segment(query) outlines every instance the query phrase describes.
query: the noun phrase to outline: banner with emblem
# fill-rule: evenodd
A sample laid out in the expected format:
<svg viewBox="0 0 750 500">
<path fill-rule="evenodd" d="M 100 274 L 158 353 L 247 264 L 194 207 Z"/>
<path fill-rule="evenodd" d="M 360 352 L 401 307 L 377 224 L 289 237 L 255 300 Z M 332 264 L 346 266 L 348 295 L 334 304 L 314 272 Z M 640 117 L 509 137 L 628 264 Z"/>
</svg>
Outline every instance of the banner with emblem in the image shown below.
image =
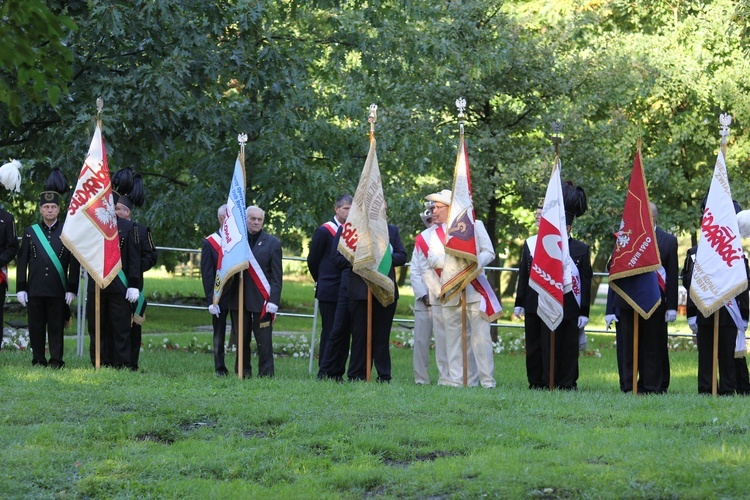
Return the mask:
<svg viewBox="0 0 750 500">
<path fill-rule="evenodd" d="M 214 287 L 213 305 L 218 305 L 225 285 L 233 275 L 247 269 L 251 260 L 254 260 L 248 242 L 246 204 L 245 200 L 246 184 L 244 157 L 244 153 L 240 152 L 236 160 L 227 200 L 225 218 L 220 230 L 220 245 Z"/>
<path fill-rule="evenodd" d="M 475 219 L 472 196 L 470 174 L 466 143 L 461 133 L 459 149 L 455 166 L 450 211 L 446 226 L 447 230 L 445 246 L 446 259 L 442 274 L 441 300 L 447 302 L 457 295 L 481 273 L 477 260 L 477 248 L 475 236 Z"/>
<path fill-rule="evenodd" d="M 690 289 L 690 295 L 697 307 L 704 317 L 708 317 L 722 307 L 747 288 L 748 284 L 737 218 L 735 211 L 723 152 L 719 150 L 701 223 L 701 236 L 698 243 Z"/>
<path fill-rule="evenodd" d="M 352 271 L 360 275 L 376 298 L 385 308 L 395 300 L 395 289 L 393 281 L 388 276 L 392 260 L 386 215 L 386 208 L 376 150 L 376 141 L 372 130 L 370 136 L 370 146 L 366 161 L 362 171 L 347 220 L 343 226 L 338 249 L 352 264 Z"/>
<path fill-rule="evenodd" d="M 563 318 L 563 308 L 564 294 L 572 289 L 572 279 L 569 247 L 560 173 L 560 159 L 556 157 L 553 171 L 547 189 L 530 270 L 529 285 L 539 294 L 537 314 L 551 330 L 555 330 Z"/>
<path fill-rule="evenodd" d="M 661 268 L 661 261 L 649 204 L 649 199 L 641 157 L 640 146 L 636 151 L 633 167 L 619 230 L 615 234 L 616 242 L 609 269 L 609 286 L 644 318 L 648 319 L 656 310 L 661 302 L 661 295 L 658 272 Z"/>
<path fill-rule="evenodd" d="M 112 190 L 105 146 L 101 131 L 101 123 L 97 122 L 94 134 L 74 191 L 71 197 L 61 235 L 61 240 L 95 281 L 99 287 L 104 288 L 114 280 L 121 268 L 121 260 L 117 222 L 112 195 Z"/>
</svg>

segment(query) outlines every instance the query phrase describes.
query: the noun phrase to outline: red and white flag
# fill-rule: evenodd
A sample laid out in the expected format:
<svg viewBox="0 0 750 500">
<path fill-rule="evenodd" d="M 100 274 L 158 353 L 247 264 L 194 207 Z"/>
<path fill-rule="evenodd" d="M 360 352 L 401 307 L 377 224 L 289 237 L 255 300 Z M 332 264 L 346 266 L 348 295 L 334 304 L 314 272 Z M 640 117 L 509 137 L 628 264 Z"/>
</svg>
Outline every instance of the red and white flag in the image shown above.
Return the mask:
<svg viewBox="0 0 750 500">
<path fill-rule="evenodd" d="M 697 247 L 690 291 L 690 295 L 696 306 L 704 316 L 708 317 L 746 289 L 748 285 L 738 223 L 731 194 L 724 156 L 720 149 L 701 222 L 701 237 Z"/>
<path fill-rule="evenodd" d="M 477 260 L 477 246 L 475 234 L 475 217 L 473 205 L 469 164 L 466 143 L 462 135 L 455 166 L 450 211 L 446 226 L 447 230 L 445 245 L 445 264 L 441 275 L 442 279 L 441 300 L 447 302 L 457 295 L 481 273 Z"/>
<path fill-rule="evenodd" d="M 565 214 L 560 175 L 560 160 L 556 156 L 555 165 L 547 189 L 530 273 L 530 285 L 539 295 L 537 312 L 540 317 L 551 330 L 555 330 L 563 318 L 563 306 L 564 294 L 572 289 L 572 276 L 571 272 L 566 219 Z"/>
<path fill-rule="evenodd" d="M 493 289 L 479 264 L 477 234 L 487 233 L 482 223 L 476 221 L 473 205 L 470 170 L 467 146 L 462 133 L 454 173 L 450 211 L 447 223 L 447 233 L 445 241 L 445 264 L 440 276 L 442 283 L 440 299 L 446 302 L 450 300 L 471 284 L 480 295 L 480 312 L 488 321 L 493 321 L 502 315 L 502 307 Z"/>
<path fill-rule="evenodd" d="M 99 123 L 97 123 L 90 147 L 71 198 L 61 235 L 61 240 L 101 288 L 108 286 L 121 269 L 121 259 L 117 223 L 117 218 L 115 213 L 106 150 Z"/>
</svg>

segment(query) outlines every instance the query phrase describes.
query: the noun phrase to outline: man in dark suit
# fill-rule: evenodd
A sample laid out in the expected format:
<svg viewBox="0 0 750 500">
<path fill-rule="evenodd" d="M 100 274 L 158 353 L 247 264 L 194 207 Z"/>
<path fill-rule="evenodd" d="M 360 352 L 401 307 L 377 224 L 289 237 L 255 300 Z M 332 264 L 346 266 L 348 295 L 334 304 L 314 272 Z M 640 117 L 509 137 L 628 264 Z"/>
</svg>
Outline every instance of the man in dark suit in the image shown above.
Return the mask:
<svg viewBox="0 0 750 500">
<path fill-rule="evenodd" d="M 307 259 L 308 268 L 316 284 L 315 293 L 319 308 L 322 323 L 319 344 L 319 367 L 321 367 L 328 339 L 333 326 L 338 298 L 341 279 L 341 271 L 337 269 L 333 260 L 333 243 L 339 227 L 346 221 L 352 202 L 352 197 L 346 193 L 336 199 L 333 207 L 335 214 L 333 218 L 317 228 L 313 234 Z M 320 379 L 325 376 L 321 369 L 318 375 Z"/>
<path fill-rule="evenodd" d="M 577 381 L 579 374 L 579 338 L 581 330 L 585 328 L 589 320 L 591 279 L 593 275 L 590 260 L 590 251 L 588 245 L 569 236 L 568 244 L 571 264 L 572 289 L 563 295 L 563 319 L 555 330 L 554 371 L 554 388 L 572 390 L 577 389 Z M 585 192 L 580 186 L 574 187 L 572 183 L 567 182 L 562 185 L 566 222 L 566 231 L 569 235 L 575 217 L 583 215 L 588 208 Z M 542 335 L 542 358 L 544 383 L 548 388 L 550 383 L 551 330 L 544 322 L 541 329 Z"/>
<path fill-rule="evenodd" d="M 718 381 L 717 391 L 719 395 L 750 395 L 750 377 L 745 356 L 735 357 L 737 334 L 744 335 L 750 311 L 750 289 L 746 289 L 733 299 L 734 314 L 731 314 L 728 307 L 724 306 L 713 314 L 719 314 L 718 347 Z M 711 395 L 713 388 L 714 315 L 704 318 L 689 295 L 697 246 L 688 249 L 682 272 L 682 282 L 688 292 L 687 308 L 688 325 L 697 337 L 698 357 L 698 393 Z M 747 258 L 743 258 L 746 276 L 750 277 Z M 743 209 L 735 200 L 734 206 L 737 213 Z M 705 199 L 701 211 L 705 208 Z"/>
<path fill-rule="evenodd" d="M 392 260 L 388 276 L 394 284 L 395 290 L 394 300 L 388 307 L 383 307 L 378 300 L 373 297 L 372 304 L 372 360 L 378 373 L 377 382 L 391 382 L 391 362 L 389 350 L 390 333 L 399 295 L 395 279 L 395 267 L 406 265 L 407 253 L 402 243 L 397 227 L 388 223 L 389 242 L 391 246 Z M 358 274 L 349 270 L 347 286 L 348 290 L 347 300 L 349 317 L 351 321 L 352 342 L 351 353 L 347 375 L 350 381 L 366 380 L 367 366 L 367 321 L 368 285 Z M 351 267 L 347 259 L 339 252 L 336 256 L 337 265 L 341 268 Z M 341 233 L 340 229 L 334 244 L 336 249 Z"/>
<path fill-rule="evenodd" d="M 130 369 L 137 372 L 142 340 L 142 324 L 145 319 L 146 300 L 143 294 L 143 274 L 154 266 L 157 261 L 157 252 L 152 239 L 150 228 L 132 221 L 131 217 L 133 205 L 141 206 L 144 200 L 144 191 L 140 174 L 134 174 L 132 188 L 127 195 L 120 196 L 117 200 L 115 210 L 117 216 L 132 222 L 138 235 L 140 262 L 140 275 L 139 298 L 134 304 L 133 318 L 131 326 L 130 337 L 131 352 Z"/>
<path fill-rule="evenodd" d="M 677 312 L 679 279 L 677 257 L 678 242 L 676 237 L 656 226 L 658 217 L 658 207 L 651 201 L 649 206 L 655 227 L 655 233 L 661 261 L 660 277 L 661 303 L 648 320 L 638 317 L 639 325 L 638 379 L 637 386 L 638 393 L 666 393 L 670 382 L 670 372 L 668 350 L 668 323 L 675 321 Z M 634 313 L 632 306 L 610 288 L 608 295 L 605 318 L 608 329 L 612 322 L 616 322 L 616 341 L 620 387 L 623 392 L 632 392 L 633 371 Z"/>
<path fill-rule="evenodd" d="M 58 220 L 60 209 L 60 194 L 55 191 L 46 191 L 41 193 L 39 203 L 42 222 L 26 228 L 23 235 L 17 263 L 17 300 L 27 308 L 30 341 L 32 352 L 32 365 L 48 366 L 45 351 L 45 337 L 48 337 L 50 354 L 49 366 L 53 368 L 62 368 L 65 364 L 63 360 L 64 344 L 64 325 L 70 317 L 69 305 L 73 302 L 78 292 L 80 264 L 63 244 L 60 238 L 62 227 Z"/>
<path fill-rule="evenodd" d="M 244 310 L 243 330 L 244 334 L 243 351 L 243 377 L 247 378 L 251 377 L 250 352 L 250 333 L 254 334 L 257 345 L 259 360 L 258 374 L 262 377 L 274 375 L 274 366 L 272 336 L 272 328 L 281 298 L 282 280 L 282 247 L 279 239 L 263 231 L 264 211 L 256 206 L 251 206 L 246 209 L 249 244 L 254 257 L 248 270 L 244 271 Z"/>
<path fill-rule="evenodd" d="M 212 315 L 214 358 L 216 376 L 228 376 L 228 371 L 225 364 L 225 346 L 227 317 L 231 312 L 232 324 L 232 336 L 236 336 L 236 330 L 237 306 L 235 301 L 234 308 L 230 308 L 230 297 L 236 281 L 233 276 L 223 291 L 218 305 L 213 306 L 214 287 L 219 258 L 221 251 L 221 236 L 218 230 L 202 240 L 201 248 L 201 261 L 200 266 L 203 286 L 209 313 Z M 220 206 L 217 212 L 219 227 L 223 225 L 226 215 L 227 204 Z"/>
<path fill-rule="evenodd" d="M 96 363 L 95 325 L 97 312 L 100 318 L 102 347 L 101 352 L 101 365 L 120 369 L 131 368 L 131 355 L 130 332 L 132 317 L 132 304 L 136 303 L 140 294 L 141 283 L 139 239 L 138 232 L 133 223 L 117 216 L 118 235 L 121 258 L 122 272 L 105 288 L 101 290 L 99 309 L 95 308 L 95 289 L 97 285 L 93 278 L 89 276 L 87 302 L 87 319 L 90 338 L 90 354 L 92 365 Z"/>
</svg>

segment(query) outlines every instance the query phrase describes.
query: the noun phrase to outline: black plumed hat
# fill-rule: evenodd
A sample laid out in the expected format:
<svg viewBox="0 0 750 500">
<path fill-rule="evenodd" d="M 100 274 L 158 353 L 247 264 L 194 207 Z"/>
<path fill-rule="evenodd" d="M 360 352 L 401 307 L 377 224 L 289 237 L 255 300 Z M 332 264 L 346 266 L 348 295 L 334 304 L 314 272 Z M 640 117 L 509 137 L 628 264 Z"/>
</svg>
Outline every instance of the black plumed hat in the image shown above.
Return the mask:
<svg viewBox="0 0 750 500">
<path fill-rule="evenodd" d="M 586 212 L 588 208 L 586 195 L 584 189 L 580 186 L 574 186 L 570 180 L 562 184 L 563 200 L 567 225 L 572 225 L 574 218 L 582 215 Z"/>
<path fill-rule="evenodd" d="M 57 167 L 52 170 L 45 183 L 45 190 L 40 194 L 39 205 L 43 205 L 49 203 L 60 205 L 61 196 L 68 192 L 69 188 L 68 182 L 61 170 Z"/>
</svg>

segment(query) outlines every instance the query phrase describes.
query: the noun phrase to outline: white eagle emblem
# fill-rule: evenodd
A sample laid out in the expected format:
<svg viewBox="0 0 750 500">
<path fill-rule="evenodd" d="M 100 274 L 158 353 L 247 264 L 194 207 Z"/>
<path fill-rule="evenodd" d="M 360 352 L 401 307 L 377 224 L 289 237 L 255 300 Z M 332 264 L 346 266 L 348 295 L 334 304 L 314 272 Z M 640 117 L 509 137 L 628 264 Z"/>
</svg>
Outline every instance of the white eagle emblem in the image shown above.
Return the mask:
<svg viewBox="0 0 750 500">
<path fill-rule="evenodd" d="M 621 220 L 620 230 L 616 233 L 617 243 L 618 248 L 624 248 L 629 244 L 630 240 L 630 236 L 633 230 L 623 231 L 625 224 L 624 220 Z"/>
<path fill-rule="evenodd" d="M 102 207 L 95 208 L 94 212 L 96 217 L 102 225 L 108 227 L 112 227 L 116 226 L 116 222 L 117 218 L 114 209 L 114 204 L 109 202 L 109 197 L 102 199 Z"/>
</svg>

